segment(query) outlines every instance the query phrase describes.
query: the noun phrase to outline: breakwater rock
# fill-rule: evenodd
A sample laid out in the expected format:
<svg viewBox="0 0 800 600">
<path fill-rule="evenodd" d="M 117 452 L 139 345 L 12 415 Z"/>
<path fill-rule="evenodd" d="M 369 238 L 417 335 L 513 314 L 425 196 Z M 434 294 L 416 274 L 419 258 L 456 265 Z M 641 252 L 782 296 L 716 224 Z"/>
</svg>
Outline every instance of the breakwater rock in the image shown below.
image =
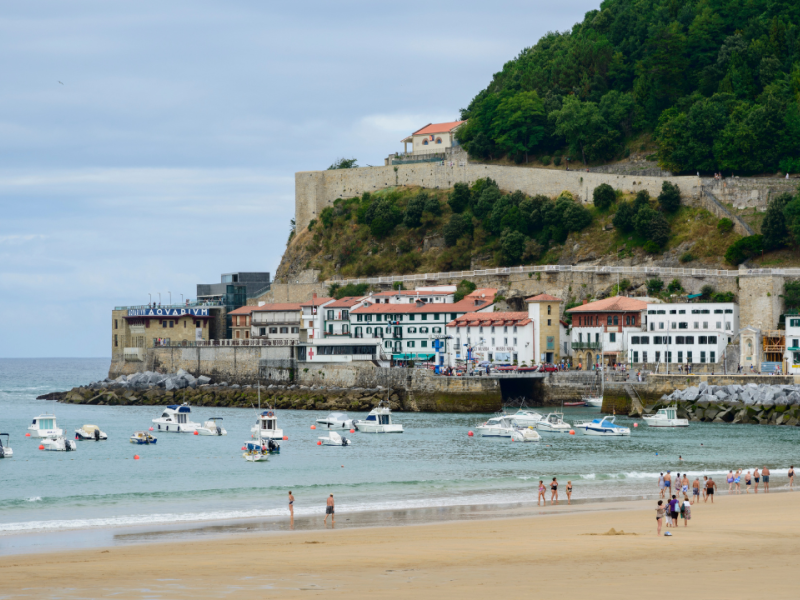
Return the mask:
<svg viewBox="0 0 800 600">
<path fill-rule="evenodd" d="M 721 423 L 744 423 L 798 426 L 800 422 L 800 385 L 780 385 L 756 384 L 716 386 L 701 382 L 698 386 L 672 392 L 671 394 L 662 396 L 661 401 L 645 408 L 645 413 L 650 414 L 655 413 L 658 409 L 671 405 L 678 405 L 678 417 L 698 421 Z"/>
</svg>

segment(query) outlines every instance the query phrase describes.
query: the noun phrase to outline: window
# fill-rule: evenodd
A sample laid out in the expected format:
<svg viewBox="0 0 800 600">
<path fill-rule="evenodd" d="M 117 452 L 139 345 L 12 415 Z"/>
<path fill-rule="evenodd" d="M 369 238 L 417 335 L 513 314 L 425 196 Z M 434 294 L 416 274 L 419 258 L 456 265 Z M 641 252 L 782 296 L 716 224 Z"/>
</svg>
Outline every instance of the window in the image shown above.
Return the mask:
<svg viewBox="0 0 800 600">
<path fill-rule="evenodd" d="M 441 333 L 441 327 L 433 327 L 432 330 L 433 333 Z"/>
<path fill-rule="evenodd" d="M 680 322 L 678 328 L 681 329 L 688 329 L 688 322 Z"/>
<path fill-rule="evenodd" d="M 693 362 L 692 355 L 692 351 L 687 351 L 687 363 L 691 363 Z"/>
<path fill-rule="evenodd" d="M 420 333 L 428 333 L 428 327 L 420 327 L 419 330 Z"/>
<path fill-rule="evenodd" d="M 694 329 L 699 329 L 699 322 L 694 322 L 693 325 L 694 325 Z"/>
<path fill-rule="evenodd" d="M 426 314 L 422 314 L 421 317 L 422 320 L 427 320 L 428 315 Z"/>
<path fill-rule="evenodd" d="M 550 326 L 551 326 L 551 319 L 548 319 L 547 321 L 547 325 Z"/>
<path fill-rule="evenodd" d="M 413 321 L 414 319 L 415 321 L 415 316 L 414 314 L 410 314 L 409 316 L 409 320 Z"/>
<path fill-rule="evenodd" d="M 366 333 L 369 334 L 373 333 L 373 331 L 372 327 L 367 327 L 366 329 Z"/>
<path fill-rule="evenodd" d="M 551 305 L 548 305 L 547 308 L 547 314 L 550 315 L 551 315 Z"/>
<path fill-rule="evenodd" d="M 613 324 L 613 320 L 611 315 L 610 314 L 607 318 L 607 325 L 609 325 L 609 326 Z"/>
<path fill-rule="evenodd" d="M 114 334 L 114 346 L 117 347 L 118 347 L 118 335 L 116 334 Z"/>
<path fill-rule="evenodd" d="M 679 309 L 678 314 L 686 314 L 686 310 L 680 310 Z"/>
<path fill-rule="evenodd" d="M 642 359 L 644 363 L 647 363 L 648 360 L 647 353 L 645 350 L 642 354 L 643 354 L 643 358 Z"/>
<path fill-rule="evenodd" d="M 376 317 L 376 321 L 380 321 L 382 320 L 382 316 L 381 314 L 377 314 Z M 344 315 L 348 312 L 347 311 L 343 311 L 343 319 L 347 319 L 348 317 Z M 387 314 L 387 321 L 389 320 Z"/>
<path fill-rule="evenodd" d="M 516 346 L 517 344 L 517 339 L 515 336 L 513 339 L 513 345 Z"/>
<path fill-rule="evenodd" d="M 791 319 L 790 322 L 790 326 L 795 327 L 800 327 L 800 319 Z"/>
<path fill-rule="evenodd" d="M 516 334 L 517 332 L 517 327 L 515 324 L 513 327 L 513 333 Z"/>
<path fill-rule="evenodd" d="M 619 324 L 619 320 L 618 316 L 615 315 L 613 318 L 613 325 L 617 325 Z"/>
<path fill-rule="evenodd" d="M 669 314 L 676 314 L 676 310 L 671 310 L 670 309 Z"/>
<path fill-rule="evenodd" d="M 700 351 L 700 363 L 706 363 L 706 352 L 704 351 Z"/>
<path fill-rule="evenodd" d="M 708 344 L 716 344 L 717 342 L 717 336 L 708 336 Z M 712 361 L 713 363 L 713 358 Z"/>
<path fill-rule="evenodd" d="M 167 321 L 165 320 L 161 320 L 162 328 L 167 328 Z"/>
<path fill-rule="evenodd" d="M 641 337 L 641 343 L 646 345 L 649 344 L 649 336 L 645 336 Z"/>
<path fill-rule="evenodd" d="M 508 346 L 508 338 L 503 338 L 504 340 L 504 346 Z"/>
<path fill-rule="evenodd" d="M 659 363 L 661 359 L 661 353 L 660 351 L 656 351 L 655 354 L 655 359 L 656 363 Z"/>
<path fill-rule="evenodd" d="M 720 329 L 722 328 L 721 326 L 721 322 L 716 322 L 716 329 Z"/>
<path fill-rule="evenodd" d="M 676 344 L 680 345 L 684 344 L 685 339 L 684 336 L 677 336 L 676 339 Z"/>
<path fill-rule="evenodd" d="M 440 314 L 439 313 L 435 313 L 434 316 L 434 320 L 437 320 L 438 321 L 440 317 Z"/>
<path fill-rule="evenodd" d="M 295 333 L 295 334 L 299 333 L 299 327 L 292 327 L 291 329 L 291 333 Z"/>
<path fill-rule="evenodd" d="M 698 343 L 701 344 L 707 344 L 707 336 L 699 336 L 698 339 Z"/>
<path fill-rule="evenodd" d="M 344 334 L 348 334 L 349 332 L 349 324 L 345 323 L 343 324 L 342 325 L 342 333 Z M 380 328 L 376 328 L 376 330 L 382 329 Z"/>
<path fill-rule="evenodd" d="M 714 312 L 714 314 L 723 314 L 723 310 L 721 309 L 715 309 Z"/>
<path fill-rule="evenodd" d="M 261 336 L 265 336 L 266 334 L 266 329 L 265 327 L 261 327 L 260 329 L 259 327 L 259 335 Z"/>
<path fill-rule="evenodd" d="M 633 351 L 633 361 L 634 363 L 638 363 L 639 361 L 639 355 L 638 351 Z"/>
<path fill-rule="evenodd" d="M 416 327 L 408 327 L 408 330 L 407 330 L 409 334 L 418 332 Z"/>
<path fill-rule="evenodd" d="M 413 341 L 408 341 L 407 344 L 407 348 L 414 348 L 415 344 L 415 342 Z"/>
<path fill-rule="evenodd" d="M 330 335 L 333 335 L 334 331 L 333 330 L 333 324 L 328 324 L 328 329 L 327 333 Z"/>
<path fill-rule="evenodd" d="M 372 315 L 365 315 L 365 321 L 370 322 L 372 321 Z"/>
<path fill-rule="evenodd" d="M 659 325 L 659 329 L 663 330 L 664 328 L 664 322 L 660 322 Z"/>
<path fill-rule="evenodd" d="M 118 329 L 118 321 L 116 318 L 114 321 L 114 328 L 115 330 Z"/>
<path fill-rule="evenodd" d="M 655 336 L 654 339 L 654 344 L 658 345 L 663 343 L 662 340 L 663 338 L 660 336 Z"/>
<path fill-rule="evenodd" d="M 450 319 L 453 320 L 457 319 L 457 313 L 450 313 Z M 438 319 L 438 314 L 437 317 Z"/>
<path fill-rule="evenodd" d="M 665 360 L 669 363 L 672 363 L 672 352 L 670 351 L 666 353 L 667 359 Z"/>
<path fill-rule="evenodd" d="M 710 351 L 710 361 L 711 363 L 715 363 L 716 361 L 715 351 Z"/>
<path fill-rule="evenodd" d="M 703 329 L 708 329 L 708 322 L 703 322 Z"/>
<path fill-rule="evenodd" d="M 609 340 L 611 343 L 615 343 L 616 341 L 616 333 L 610 333 L 609 336 Z"/>
<path fill-rule="evenodd" d="M 483 334 L 481 333 L 485 332 L 483 330 L 483 326 L 480 326 L 479 329 L 479 333 Z"/>
<path fill-rule="evenodd" d="M 650 331 L 654 331 L 655 329 L 655 323 L 652 323 L 651 321 L 650 326 Z"/>
<path fill-rule="evenodd" d="M 421 347 L 423 348 L 427 348 L 427 341 L 421 341 Z"/>
<path fill-rule="evenodd" d="M 495 343 L 495 339 L 493 336 L 491 339 L 491 345 L 493 346 L 497 345 Z"/>
<path fill-rule="evenodd" d="M 356 318 L 357 321 L 360 322 L 363 320 L 363 315 L 359 314 Z"/>
<path fill-rule="evenodd" d="M 285 334 L 289 333 L 289 331 L 288 327 L 281 327 L 280 329 L 280 333 Z"/>
<path fill-rule="evenodd" d="M 733 312 L 733 310 L 731 309 L 725 309 L 724 312 L 726 314 L 732 314 Z"/>
<path fill-rule="evenodd" d="M 582 342 L 582 333 L 579 332 L 578 335 L 578 341 L 579 343 Z"/>
<path fill-rule="evenodd" d="M 725 330 L 731 330 L 731 322 L 727 322 L 726 320 L 725 325 Z"/>
<path fill-rule="evenodd" d="M 349 318 L 349 311 L 344 309 L 341 313 L 341 320 L 348 320 Z M 376 315 L 376 320 L 380 320 L 381 315 Z"/>
<path fill-rule="evenodd" d="M 678 363 L 682 363 L 683 361 L 683 353 L 682 351 L 678 351 L 677 353 L 678 359 Z"/>
<path fill-rule="evenodd" d="M 686 344 L 689 345 L 694 344 L 694 336 L 686 336 L 685 341 Z"/>
<path fill-rule="evenodd" d="M 334 320 L 334 310 L 327 310 L 327 319 L 330 320 Z"/>
<path fill-rule="evenodd" d="M 170 320 L 169 323 L 169 327 L 172 328 L 174 327 L 175 322 L 172 320 Z"/>
<path fill-rule="evenodd" d="M 599 343 L 599 333 L 595 333 L 595 343 Z M 589 335 L 591 334 L 586 334 Z"/>
<path fill-rule="evenodd" d="M 503 333 L 508 333 L 508 327 L 506 326 L 504 326 L 503 331 Z"/>
<path fill-rule="evenodd" d="M 495 326 L 492 326 L 490 331 L 491 331 L 492 334 L 496 333 L 495 332 Z"/>
<path fill-rule="evenodd" d="M 187 323 L 187 321 L 185 320 L 183 321 L 184 329 L 186 329 Z M 237 319 L 237 325 L 238 323 L 238 317 Z"/>
</svg>

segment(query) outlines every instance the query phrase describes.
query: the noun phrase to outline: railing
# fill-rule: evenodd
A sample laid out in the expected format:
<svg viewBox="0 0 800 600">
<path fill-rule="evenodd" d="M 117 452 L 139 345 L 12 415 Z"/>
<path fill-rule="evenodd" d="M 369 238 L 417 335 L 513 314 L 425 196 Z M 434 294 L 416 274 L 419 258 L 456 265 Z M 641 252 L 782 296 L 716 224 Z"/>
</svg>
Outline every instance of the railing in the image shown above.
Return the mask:
<svg viewBox="0 0 800 600">
<path fill-rule="evenodd" d="M 124 310 L 135 309 L 139 310 L 156 308 L 157 309 L 177 309 L 186 308 L 207 307 L 222 306 L 218 303 L 214 302 L 214 303 L 194 301 L 192 302 L 177 304 L 156 304 L 155 307 L 151 304 L 123 306 L 116 306 L 114 310 Z"/>
<path fill-rule="evenodd" d="M 154 348 L 168 347 L 172 348 L 213 347 L 237 347 L 241 346 L 264 347 L 282 347 L 297 346 L 300 340 L 280 339 L 223 339 L 221 340 L 193 341 L 178 341 L 164 340 L 160 343 L 154 340 Z"/>
<path fill-rule="evenodd" d="M 571 346 L 573 350 L 598 350 L 602 347 L 600 342 L 572 342 Z"/>
<path fill-rule="evenodd" d="M 353 354 L 352 356 L 352 360 L 355 361 L 371 361 L 376 359 L 376 356 L 372 354 Z"/>
</svg>

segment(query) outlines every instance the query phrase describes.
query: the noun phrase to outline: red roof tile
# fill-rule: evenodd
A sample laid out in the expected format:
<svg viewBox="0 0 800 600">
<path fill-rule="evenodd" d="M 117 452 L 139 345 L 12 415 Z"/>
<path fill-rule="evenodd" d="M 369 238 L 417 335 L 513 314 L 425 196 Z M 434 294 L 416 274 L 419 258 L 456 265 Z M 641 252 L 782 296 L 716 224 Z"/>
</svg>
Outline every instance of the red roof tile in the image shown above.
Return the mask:
<svg viewBox="0 0 800 600">
<path fill-rule="evenodd" d="M 231 315 L 247 315 L 260 308 L 257 306 L 250 305 L 248 306 L 243 306 L 232 311 L 227 314 Z"/>
<path fill-rule="evenodd" d="M 540 302 L 562 302 L 563 300 L 548 294 L 544 293 L 525 299 L 527 303 Z"/>
<path fill-rule="evenodd" d="M 589 303 L 569 309 L 566 311 L 570 313 L 587 312 L 636 312 L 646 310 L 648 303 L 640 300 L 622 296 L 616 296 Z"/>
<path fill-rule="evenodd" d="M 255 308 L 255 312 L 264 312 L 287 311 L 298 311 L 302 308 L 300 303 L 274 303 L 272 304 L 266 304 Z"/>
<path fill-rule="evenodd" d="M 314 306 L 318 307 L 329 302 L 335 301 L 335 298 L 327 297 L 320 298 L 318 297 L 300 304 L 301 307 L 310 307 Z"/>
<path fill-rule="evenodd" d="M 351 314 L 400 314 L 423 313 L 449 313 L 458 312 L 462 313 L 471 312 L 485 308 L 493 304 L 493 297 L 484 299 L 466 298 L 456 303 L 441 303 L 377 304 L 360 307 L 354 310 Z"/>
<path fill-rule="evenodd" d="M 490 312 L 483 313 L 471 312 L 459 317 L 447 324 L 447 327 L 477 326 L 506 325 L 526 325 L 532 322 L 527 312 Z"/>
<path fill-rule="evenodd" d="M 413 135 L 422 135 L 429 134 L 446 133 L 451 131 L 465 122 L 466 121 L 456 121 L 454 122 L 450 122 L 434 124 L 429 124 L 412 134 Z"/>
<path fill-rule="evenodd" d="M 324 308 L 349 308 L 358 303 L 362 301 L 366 297 L 344 297 L 331 304 L 328 305 Z"/>
</svg>

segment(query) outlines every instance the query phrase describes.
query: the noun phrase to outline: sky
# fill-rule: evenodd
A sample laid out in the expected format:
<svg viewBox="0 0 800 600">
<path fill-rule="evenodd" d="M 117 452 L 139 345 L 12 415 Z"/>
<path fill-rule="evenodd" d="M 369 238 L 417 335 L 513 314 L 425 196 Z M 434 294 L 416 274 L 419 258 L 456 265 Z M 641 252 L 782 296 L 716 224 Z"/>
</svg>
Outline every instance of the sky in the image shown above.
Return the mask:
<svg viewBox="0 0 800 600">
<path fill-rule="evenodd" d="M 401 139 L 429 122 L 452 121 L 502 66 L 548 31 L 567 30 L 600 3 L 595 0 L 459 2 L 266 1 L 27 1 L 5 0 L 0 18 L 0 209 L 0 357 L 111 357 L 111 310 L 116 306 L 194 299 L 197 283 L 218 283 L 221 272 L 276 271 L 294 214 L 294 172 L 325 169 L 339 157 L 355 157 L 360 165 L 381 165 L 388 154 L 402 149 Z"/>
</svg>

